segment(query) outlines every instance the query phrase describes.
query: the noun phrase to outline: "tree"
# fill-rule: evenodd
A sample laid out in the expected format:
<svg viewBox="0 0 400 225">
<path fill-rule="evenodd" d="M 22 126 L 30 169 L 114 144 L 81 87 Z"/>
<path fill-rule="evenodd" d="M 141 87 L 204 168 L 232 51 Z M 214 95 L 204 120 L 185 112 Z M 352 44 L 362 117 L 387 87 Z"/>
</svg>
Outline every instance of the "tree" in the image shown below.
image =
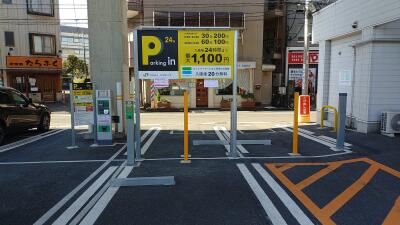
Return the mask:
<svg viewBox="0 0 400 225">
<path fill-rule="evenodd" d="M 87 78 L 88 74 L 88 67 L 87 63 L 83 60 L 79 59 L 77 56 L 73 55 L 69 55 L 67 58 L 67 60 L 63 62 L 63 72 L 62 70 L 63 76 L 73 76 L 70 78 Z"/>
</svg>

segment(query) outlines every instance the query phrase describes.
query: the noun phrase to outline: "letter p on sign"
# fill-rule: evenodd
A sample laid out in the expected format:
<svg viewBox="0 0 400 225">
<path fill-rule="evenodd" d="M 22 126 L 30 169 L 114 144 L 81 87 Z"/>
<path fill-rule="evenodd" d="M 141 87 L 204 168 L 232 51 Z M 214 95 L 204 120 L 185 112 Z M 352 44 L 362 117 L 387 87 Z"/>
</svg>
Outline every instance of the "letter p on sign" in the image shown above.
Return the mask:
<svg viewBox="0 0 400 225">
<path fill-rule="evenodd" d="M 158 37 L 154 36 L 143 36 L 142 39 L 142 59 L 143 65 L 149 65 L 149 58 L 150 56 L 154 56 L 160 53 L 162 49 L 162 43 Z"/>
</svg>

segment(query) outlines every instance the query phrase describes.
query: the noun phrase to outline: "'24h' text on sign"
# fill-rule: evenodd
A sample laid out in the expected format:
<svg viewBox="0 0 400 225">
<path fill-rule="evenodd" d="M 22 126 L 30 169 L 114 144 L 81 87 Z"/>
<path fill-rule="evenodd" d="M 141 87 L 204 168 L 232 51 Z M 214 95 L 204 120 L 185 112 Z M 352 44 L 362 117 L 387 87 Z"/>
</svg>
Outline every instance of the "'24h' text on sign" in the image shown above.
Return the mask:
<svg viewBox="0 0 400 225">
<path fill-rule="evenodd" d="M 231 79 L 233 75 L 234 63 L 234 30 L 138 30 L 138 70 L 140 79 L 153 79 L 157 78 L 174 79 Z"/>
</svg>

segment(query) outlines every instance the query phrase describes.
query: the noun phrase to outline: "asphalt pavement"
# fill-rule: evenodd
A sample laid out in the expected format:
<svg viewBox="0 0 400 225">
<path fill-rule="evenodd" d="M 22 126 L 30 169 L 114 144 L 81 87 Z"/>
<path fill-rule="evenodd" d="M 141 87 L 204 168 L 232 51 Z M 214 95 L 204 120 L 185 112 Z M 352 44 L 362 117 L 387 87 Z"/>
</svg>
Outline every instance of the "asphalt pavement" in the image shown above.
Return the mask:
<svg viewBox="0 0 400 225">
<path fill-rule="evenodd" d="M 377 134 L 361 134 L 346 130 L 346 149 L 340 150 L 335 149 L 335 135 L 330 128 L 321 129 L 316 125 L 301 126 L 299 138 L 299 156 L 291 156 L 292 143 L 291 112 L 238 112 L 238 140 L 271 140 L 271 145 L 252 145 L 244 144 L 238 147 L 239 158 L 233 159 L 227 156 L 230 147 L 221 145 L 193 145 L 193 141 L 229 140 L 229 117 L 227 112 L 194 112 L 190 114 L 189 151 L 191 163 L 185 164 L 181 163 L 183 151 L 182 113 L 142 113 L 142 160 L 137 167 L 125 166 L 126 150 L 124 143 L 117 143 L 113 146 L 91 147 L 92 141 L 84 139 L 81 133 L 78 140 L 79 149 L 66 149 L 70 144 L 70 133 L 68 129 L 57 128 L 26 143 L 18 141 L 8 149 L 0 149 L 0 224 L 127 224 L 271 224 L 275 225 L 294 224 L 395 224 L 399 221 L 400 195 L 400 166 L 399 137 L 391 138 Z M 114 186 L 115 179 L 134 178 L 135 179 L 174 176 L 175 185 Z M 58 121 L 58 127 L 66 126 Z"/>
</svg>

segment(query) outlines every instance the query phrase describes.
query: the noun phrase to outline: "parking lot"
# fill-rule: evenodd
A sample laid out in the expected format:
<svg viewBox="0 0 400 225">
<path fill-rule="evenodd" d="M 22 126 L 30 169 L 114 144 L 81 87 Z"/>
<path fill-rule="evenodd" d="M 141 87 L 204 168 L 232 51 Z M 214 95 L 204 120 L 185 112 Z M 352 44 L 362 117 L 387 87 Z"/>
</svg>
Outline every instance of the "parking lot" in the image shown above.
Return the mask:
<svg viewBox="0 0 400 225">
<path fill-rule="evenodd" d="M 271 145 L 238 145 L 239 159 L 230 159 L 227 155 L 229 146 L 217 145 L 192 145 L 195 140 L 229 140 L 229 112 L 207 111 L 196 111 L 189 114 L 189 144 L 190 164 L 181 164 L 183 150 L 182 113 L 142 113 L 142 161 L 138 167 L 125 166 L 126 150 L 124 143 L 117 141 L 114 146 L 90 148 L 92 141 L 86 140 L 80 134 L 78 141 L 79 149 L 66 149 L 70 144 L 70 132 L 57 120 L 59 127 L 31 142 L 16 144 L 6 151 L 0 152 L 0 224 L 275 224 L 394 224 L 399 221 L 400 169 L 398 148 L 400 139 L 385 137 L 377 134 L 365 135 L 347 131 L 346 149 L 342 151 L 335 150 L 335 134 L 328 128 L 320 129 L 314 124 L 301 126 L 299 137 L 299 156 L 290 156 L 292 143 L 291 112 L 284 111 L 268 112 L 238 112 L 238 140 L 271 140 Z M 160 176 L 174 176 L 176 185 L 123 187 L 113 186 L 112 182 L 117 178 L 159 177 Z"/>
</svg>

